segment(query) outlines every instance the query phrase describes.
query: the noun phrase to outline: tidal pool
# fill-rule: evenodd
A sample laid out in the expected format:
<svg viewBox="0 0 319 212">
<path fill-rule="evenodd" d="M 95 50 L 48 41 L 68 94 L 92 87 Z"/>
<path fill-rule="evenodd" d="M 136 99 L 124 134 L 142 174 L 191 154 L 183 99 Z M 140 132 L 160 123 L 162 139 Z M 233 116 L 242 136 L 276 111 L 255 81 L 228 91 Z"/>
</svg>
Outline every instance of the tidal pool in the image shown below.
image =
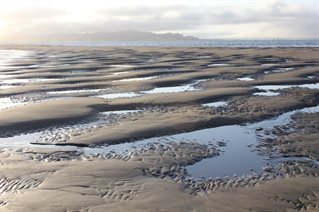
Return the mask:
<svg viewBox="0 0 319 212">
<path fill-rule="evenodd" d="M 249 173 L 252 171 L 260 172 L 265 165 L 270 164 L 275 164 L 283 160 L 296 160 L 296 157 L 288 158 L 271 158 L 262 156 L 252 150 L 252 146 L 258 144 L 258 141 L 256 131 L 257 128 L 270 129 L 277 125 L 281 125 L 289 123 L 291 115 L 297 112 L 319 112 L 319 106 L 306 108 L 285 113 L 275 118 L 243 126 L 234 125 L 196 131 L 185 134 L 182 136 L 191 139 L 207 141 L 212 139 L 226 142 L 226 147 L 220 147 L 223 152 L 220 156 L 204 159 L 202 161 L 186 167 L 187 171 L 195 178 L 199 178 L 203 177 L 207 178 L 211 177 L 213 178 L 226 176 L 241 175 Z"/>
<path fill-rule="evenodd" d="M 237 80 L 242 81 L 251 81 L 256 80 L 250 77 L 240 77 L 242 78 L 237 78 Z"/>
<path fill-rule="evenodd" d="M 7 84 L 7 85 L 18 84 L 25 84 L 35 82 L 43 82 L 55 80 L 57 79 L 49 79 L 33 78 L 26 78 L 24 79 L 10 79 L 0 80 L 0 83 Z"/>
<path fill-rule="evenodd" d="M 272 70 L 268 71 L 264 71 L 264 74 L 277 73 L 282 73 L 294 70 L 294 68 L 279 68 Z"/>
<path fill-rule="evenodd" d="M 212 64 L 206 65 L 209 67 L 220 67 L 227 66 L 230 64 L 222 63 L 214 63 L 216 64 Z"/>
<path fill-rule="evenodd" d="M 85 93 L 97 93 L 103 91 L 105 91 L 105 89 L 82 89 L 80 90 L 67 90 L 57 91 L 53 91 L 45 92 L 49 95 L 55 95 L 70 94 Z"/>
<path fill-rule="evenodd" d="M 138 81 L 142 81 L 146 80 L 155 79 L 159 77 L 160 76 L 152 76 L 150 77 L 141 77 L 131 78 L 127 78 L 119 80 L 115 80 L 111 82 L 123 82 Z"/>
<path fill-rule="evenodd" d="M 193 83 L 191 84 L 178 86 L 166 87 L 158 87 L 148 91 L 143 91 L 140 93 L 150 94 L 167 93 L 171 93 L 186 92 L 199 90 L 200 89 L 193 87 L 198 83 Z"/>
<path fill-rule="evenodd" d="M 6 109 L 17 106 L 25 104 L 25 103 L 16 102 L 12 101 L 12 99 L 8 97 L 2 97 L 4 98 L 0 98 L 0 110 Z"/>
<path fill-rule="evenodd" d="M 120 110 L 116 111 L 111 111 L 101 112 L 100 114 L 104 115 L 117 114 L 123 114 L 134 113 L 141 112 L 144 110 Z"/>
<path fill-rule="evenodd" d="M 299 88 L 304 88 L 315 89 L 319 89 L 319 83 L 312 83 L 308 84 L 294 85 L 267 85 L 255 86 L 255 88 L 257 88 L 261 90 L 267 91 L 271 91 L 284 89 L 296 87 Z"/>
<path fill-rule="evenodd" d="M 227 106 L 227 102 L 223 101 L 217 101 L 219 102 L 214 102 L 202 104 L 202 106 L 207 107 L 226 107 Z"/>
<path fill-rule="evenodd" d="M 22 61 L 26 59 L 29 59 L 34 53 L 33 51 L 15 50 L 0 50 L 0 68 L 9 66 L 14 63 L 17 62 Z"/>
<path fill-rule="evenodd" d="M 128 64 L 112 64 L 114 65 L 110 65 L 110 67 L 115 68 L 129 68 L 136 67 L 136 65 Z"/>
<path fill-rule="evenodd" d="M 257 92 L 253 93 L 253 95 L 258 96 L 277 96 L 281 94 L 277 92 L 266 91 L 264 92 Z"/>
<path fill-rule="evenodd" d="M 123 93 L 117 93 L 107 94 L 96 96 L 99 97 L 106 99 L 110 99 L 123 98 L 129 98 L 141 96 L 142 95 L 134 92 L 125 92 Z"/>
</svg>

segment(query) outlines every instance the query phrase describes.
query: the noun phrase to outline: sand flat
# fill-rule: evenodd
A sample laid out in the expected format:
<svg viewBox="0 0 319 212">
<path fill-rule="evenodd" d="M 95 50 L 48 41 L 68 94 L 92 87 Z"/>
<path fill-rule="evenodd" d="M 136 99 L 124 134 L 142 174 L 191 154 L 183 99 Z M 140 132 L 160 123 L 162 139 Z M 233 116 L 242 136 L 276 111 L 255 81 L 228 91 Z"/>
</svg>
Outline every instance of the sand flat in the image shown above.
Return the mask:
<svg viewBox="0 0 319 212">
<path fill-rule="evenodd" d="M 318 75 L 318 48 L 190 48 L 186 47 L 172 48 L 137 47 L 133 48 L 87 47 L 3 46 L 0 49 L 15 49 L 19 51 L 32 51 L 32 55 L 24 64 L 16 58 L 0 70 L 1 81 L 0 88 L 1 103 L 0 122 L 0 211 L 250 211 L 292 211 L 301 210 L 316 211 L 319 207 L 319 169 L 314 160 L 318 158 L 317 149 L 318 122 L 314 119 L 319 114 L 293 115 L 294 123 L 270 129 L 256 128 L 256 136 L 259 142 L 250 151 L 259 151 L 267 157 L 271 155 L 281 158 L 283 154 L 306 157 L 310 160 L 292 160 L 261 167 L 262 173 L 248 173 L 243 176 L 221 176 L 217 179 L 199 179 L 189 176 L 185 167 L 196 163 L 204 159 L 218 157 L 227 141 L 214 139 L 214 135 L 207 135 L 208 143 L 192 138 L 177 139 L 169 135 L 222 126 L 252 123 L 275 117 L 286 112 L 318 105 L 319 91 L 316 86 L 301 86 L 307 84 L 317 85 L 317 78 L 306 77 Z M 7 148 L 1 147 L 1 139 L 38 132 L 37 139 L 26 145 L 17 145 Z M 277 96 L 255 95 L 263 92 L 262 86 L 277 86 L 288 85 L 276 91 Z M 205 107 L 211 102 L 228 102 L 226 107 Z M 131 143 L 123 152 L 111 149 L 119 144 Z M 165 92 L 171 88 L 185 87 L 193 89 L 182 89 L 175 92 Z M 147 138 L 147 142 L 134 146 L 135 143 Z M 137 113 L 126 113 L 117 111 L 140 111 Z M 157 89 L 166 91 L 163 93 L 151 92 Z M 110 148 L 107 152 L 103 152 L 103 146 Z M 29 79 L 44 79 L 34 81 Z M 273 136 L 271 141 L 267 136 Z"/>
</svg>

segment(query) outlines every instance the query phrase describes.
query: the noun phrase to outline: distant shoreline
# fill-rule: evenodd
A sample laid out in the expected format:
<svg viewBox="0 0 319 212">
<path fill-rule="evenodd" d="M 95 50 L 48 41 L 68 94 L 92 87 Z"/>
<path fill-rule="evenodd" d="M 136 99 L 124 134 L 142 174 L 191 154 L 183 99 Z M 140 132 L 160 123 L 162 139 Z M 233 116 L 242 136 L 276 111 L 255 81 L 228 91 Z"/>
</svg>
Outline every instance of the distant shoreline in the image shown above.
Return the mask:
<svg viewBox="0 0 319 212">
<path fill-rule="evenodd" d="M 79 41 L 69 42 L 65 41 L 53 42 L 0 42 L 0 45 L 25 45 L 48 46 L 79 46 L 83 47 L 87 46 L 98 47 L 210 47 L 251 48 L 258 48 L 287 47 L 310 48 L 314 48 L 319 47 L 319 40 L 231 40 L 209 39 L 195 39 L 193 40 L 177 40 L 169 41 L 165 40 L 161 41 L 160 40 L 156 41 Z"/>
</svg>

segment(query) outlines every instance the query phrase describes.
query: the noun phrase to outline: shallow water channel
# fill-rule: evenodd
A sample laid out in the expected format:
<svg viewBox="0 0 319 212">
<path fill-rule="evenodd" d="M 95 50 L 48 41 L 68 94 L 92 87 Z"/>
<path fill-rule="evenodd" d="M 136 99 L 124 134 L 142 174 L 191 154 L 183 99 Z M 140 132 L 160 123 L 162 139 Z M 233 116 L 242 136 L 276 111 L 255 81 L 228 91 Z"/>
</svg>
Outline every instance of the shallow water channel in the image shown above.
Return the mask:
<svg viewBox="0 0 319 212">
<path fill-rule="evenodd" d="M 227 145 L 218 147 L 222 150 L 222 153 L 218 156 L 211 158 L 204 159 L 192 165 L 187 166 L 186 168 L 189 174 L 196 178 L 206 177 L 207 178 L 212 177 L 213 178 L 226 176 L 241 175 L 249 173 L 253 171 L 260 172 L 265 165 L 269 164 L 276 164 L 285 160 L 295 160 L 299 158 L 272 158 L 263 156 L 254 151 L 253 150 L 253 146 L 257 144 L 258 140 L 256 132 L 256 128 L 271 129 L 276 125 L 280 125 L 289 123 L 291 115 L 297 112 L 319 112 L 319 106 L 314 107 L 291 111 L 283 114 L 275 118 L 263 121 L 257 123 L 249 124 L 243 126 L 237 125 L 226 126 L 214 128 L 199 130 L 191 132 L 177 134 L 169 136 L 165 136 L 137 141 L 131 143 L 127 143 L 96 148 L 84 148 L 82 149 L 85 154 L 106 154 L 111 151 L 117 154 L 124 154 L 134 149 L 142 148 L 149 143 L 158 143 L 165 144 L 165 142 L 188 142 L 197 142 L 203 144 L 207 144 L 212 142 L 216 144 L 223 142 Z M 300 159 L 304 160 L 308 158 L 301 158 Z"/>
<path fill-rule="evenodd" d="M 276 164 L 284 160 L 295 160 L 299 158 L 271 158 L 263 156 L 254 151 L 254 145 L 258 144 L 258 140 L 256 132 L 256 128 L 270 129 L 277 125 L 282 125 L 290 122 L 290 116 L 297 112 L 319 112 L 319 106 L 290 111 L 274 118 L 255 123 L 243 125 L 235 125 L 225 126 L 200 130 L 168 136 L 157 137 L 133 142 L 114 145 L 94 147 L 75 147 L 71 146 L 59 147 L 68 150 L 72 150 L 81 152 L 85 155 L 105 155 L 111 152 L 123 156 L 134 150 L 141 149 L 151 143 L 164 144 L 168 142 L 196 142 L 204 144 L 214 143 L 223 152 L 218 156 L 204 159 L 192 165 L 186 167 L 189 174 L 196 178 L 213 178 L 226 176 L 241 175 L 249 173 L 253 171 L 260 172 L 265 165 L 269 164 Z M 31 148 L 35 145 L 29 143 L 34 142 L 41 137 L 41 132 L 27 134 L 6 138 L 0 138 L 0 145 L 1 149 L 8 149 L 21 151 L 25 148 Z M 138 111 L 114 111 L 117 113 L 129 113 Z M 46 148 L 52 147 L 57 148 L 53 145 L 45 146 Z M 258 136 L 260 136 L 262 132 L 258 132 Z M 305 160 L 304 157 L 299 160 Z"/>
</svg>

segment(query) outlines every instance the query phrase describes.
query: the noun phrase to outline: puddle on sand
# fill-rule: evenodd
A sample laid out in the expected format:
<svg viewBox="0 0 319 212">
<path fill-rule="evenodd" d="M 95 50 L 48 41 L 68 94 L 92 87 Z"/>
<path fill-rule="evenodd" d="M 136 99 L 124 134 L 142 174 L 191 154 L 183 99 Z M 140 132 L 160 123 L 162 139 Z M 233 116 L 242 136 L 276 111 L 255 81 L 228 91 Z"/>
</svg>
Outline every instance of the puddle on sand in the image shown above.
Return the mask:
<svg viewBox="0 0 319 212">
<path fill-rule="evenodd" d="M 257 92 L 253 93 L 253 95 L 258 96 L 277 96 L 281 94 L 277 92 L 266 91 L 264 92 Z"/>
<path fill-rule="evenodd" d="M 129 78 L 118 80 L 111 81 L 114 82 L 123 82 L 138 81 L 142 81 L 146 80 L 155 79 L 159 77 L 160 76 L 154 76 L 150 77 L 141 77 L 133 78 Z"/>
<path fill-rule="evenodd" d="M 139 93 L 133 92 L 116 93 L 100 95 L 98 97 L 104 98 L 106 99 L 125 98 L 129 98 L 142 96 L 144 94 L 150 94 L 169 93 L 176 93 L 181 92 L 196 91 L 200 89 L 196 87 L 195 87 L 198 83 L 203 81 L 204 80 L 199 80 L 194 83 L 185 85 L 168 87 L 158 87 L 151 90 L 145 91 L 140 91 Z"/>
<path fill-rule="evenodd" d="M 140 93 L 150 94 L 167 93 L 175 93 L 182 92 L 193 91 L 200 90 L 194 87 L 195 84 L 189 84 L 187 85 L 178 86 L 166 87 L 159 87 L 155 88 L 152 90 L 147 91 L 143 91 Z"/>
<path fill-rule="evenodd" d="M 103 115 L 118 114 L 123 114 L 134 113 L 141 112 L 144 110 L 120 110 L 116 111 L 111 111 L 101 112 L 99 113 Z"/>
<path fill-rule="evenodd" d="M 135 72 L 148 71 L 164 72 L 168 72 L 177 71 L 177 69 L 176 68 L 162 67 L 150 67 L 148 68 L 144 67 L 139 68 L 141 69 L 136 69 L 134 70 Z"/>
<path fill-rule="evenodd" d="M 123 72 L 115 72 L 110 75 L 116 75 L 114 76 L 118 75 L 127 74 L 131 72 L 125 72 L 127 71 Z"/>
<path fill-rule="evenodd" d="M 101 112 L 100 115 L 101 115 L 98 119 L 87 122 L 67 125 L 59 126 L 54 127 L 41 130 L 41 131 L 22 134 L 11 137 L 6 137 L 3 134 L 0 138 L 0 151 L 4 149 L 15 151 L 23 151 L 28 149 L 32 149 L 32 147 L 43 148 L 57 148 L 58 146 L 53 144 L 59 142 L 65 142 L 71 134 L 80 134 L 87 130 L 89 130 L 100 127 L 100 126 L 112 123 L 112 119 L 110 119 L 106 116 L 113 115 L 131 114 L 143 112 L 143 110 L 119 110 L 117 111 L 111 111 Z M 103 152 L 106 154 L 110 152 L 109 147 L 103 147 L 85 148 L 68 145 L 67 146 L 59 147 L 61 150 L 85 152 L 87 151 L 86 155 L 94 155 L 95 152 Z M 41 145 L 43 142 L 52 144 Z"/>
<path fill-rule="evenodd" d="M 33 146 L 33 145 L 29 143 L 33 142 L 40 138 L 41 133 L 37 132 L 35 133 L 23 134 L 14 136 L 12 137 L 7 137 L 1 138 L 0 136 L 0 150 L 2 149 L 6 149 L 10 150 L 19 151 L 20 149 L 24 149 Z"/>
<path fill-rule="evenodd" d="M 208 178 L 210 177 L 215 178 L 215 177 L 232 176 L 235 174 L 240 175 L 250 173 L 252 169 L 256 171 L 261 171 L 263 166 L 264 166 L 268 163 L 255 152 L 252 152 L 248 145 L 256 144 L 256 136 L 254 130 L 250 130 L 244 127 L 232 125 L 233 126 L 227 126 L 210 129 L 200 130 L 202 131 L 196 131 L 184 136 L 198 140 L 208 140 L 212 139 L 226 142 L 226 147 L 219 147 L 224 152 L 220 155 L 216 157 L 204 159 L 199 162 L 192 165 L 186 167 L 187 171 L 195 178 L 199 178 L 203 177 Z"/>
<path fill-rule="evenodd" d="M 106 99 L 110 99 L 123 98 L 129 98 L 141 96 L 142 95 L 137 93 L 131 92 L 126 92 L 122 93 L 119 93 L 107 94 L 96 96 L 99 97 Z"/>
<path fill-rule="evenodd" d="M 264 74 L 277 73 L 282 73 L 294 70 L 294 68 L 279 68 L 272 70 L 268 71 L 264 71 Z"/>
<path fill-rule="evenodd" d="M 26 79 L 10 79 L 0 80 L 0 83 L 12 85 L 10 84 L 23 84 L 35 82 L 42 82 L 56 80 L 54 79 L 47 79 L 33 78 L 30 78 Z"/>
<path fill-rule="evenodd" d="M 54 95 L 69 94 L 85 93 L 97 93 L 102 91 L 106 91 L 106 89 L 84 89 L 82 90 L 69 90 L 57 91 L 53 91 L 45 92 L 49 95 Z"/>
<path fill-rule="evenodd" d="M 6 109 L 21 105 L 26 104 L 24 103 L 13 102 L 11 98 L 7 97 L 3 97 L 5 98 L 0 98 L 0 110 Z"/>
<path fill-rule="evenodd" d="M 319 89 L 319 83 L 316 83 L 312 84 L 306 84 L 298 86 L 299 87 L 304 88 L 315 89 Z"/>
<path fill-rule="evenodd" d="M 256 80 L 250 77 L 243 77 L 241 78 L 237 78 L 237 80 L 242 81 L 251 81 Z"/>
<path fill-rule="evenodd" d="M 133 92 L 116 93 L 110 94 L 99 95 L 98 97 L 99 97 L 107 99 L 124 98 L 128 98 L 137 97 L 141 96 L 145 94 L 150 94 L 169 93 L 174 93 L 183 92 L 196 91 L 201 89 L 197 87 L 196 87 L 200 82 L 207 81 L 205 80 L 197 80 L 193 83 L 179 86 L 163 87 L 158 87 L 151 90 L 145 91 L 140 91 L 139 93 Z"/>
<path fill-rule="evenodd" d="M 223 101 L 217 101 L 219 102 L 215 102 L 202 104 L 202 106 L 207 107 L 226 107 L 227 106 L 227 102 Z"/>
<path fill-rule="evenodd" d="M 115 68 L 129 68 L 136 67 L 136 65 L 128 64 L 112 64 L 114 65 L 109 65 L 110 67 Z"/>
<path fill-rule="evenodd" d="M 230 64 L 222 63 L 214 63 L 216 64 L 212 64 L 206 65 L 209 67 L 220 67 L 227 66 Z"/>
<path fill-rule="evenodd" d="M 254 86 L 255 88 L 266 91 L 277 90 L 285 89 L 290 88 L 296 87 L 301 88 L 318 89 L 319 89 L 319 83 L 314 83 L 310 84 L 294 85 L 268 85 Z"/>
<path fill-rule="evenodd" d="M 307 76 L 307 80 L 308 79 L 314 80 L 319 79 L 319 74 L 317 75 L 311 75 Z M 0 75 L 0 77 L 1 77 L 1 76 Z"/>
<path fill-rule="evenodd" d="M 30 58 L 30 57 L 35 53 L 31 51 L 17 50 L 0 50 L 0 69 L 9 67 L 15 62 L 22 61 Z"/>
<path fill-rule="evenodd" d="M 256 152 L 253 152 L 250 146 L 257 144 L 258 140 L 257 141 L 256 129 L 261 127 L 265 129 L 270 129 L 277 125 L 281 125 L 289 123 L 291 115 L 297 112 L 319 112 L 319 106 L 297 110 L 285 113 L 275 118 L 244 126 L 240 126 L 234 125 L 202 130 L 189 133 L 186 137 L 189 139 L 196 139 L 198 140 L 203 138 L 207 140 L 213 138 L 216 140 L 226 141 L 226 146 L 221 148 L 224 152 L 220 156 L 204 159 L 202 161 L 186 167 L 187 171 L 195 178 L 199 178 L 203 177 L 207 178 L 211 177 L 213 178 L 226 176 L 241 175 L 249 173 L 253 170 L 257 172 L 262 171 L 262 168 L 268 164 L 266 163 L 275 164 L 280 162 L 280 158 L 272 159 L 260 155 Z M 284 158 L 284 160 L 296 160 L 296 158 Z"/>
<path fill-rule="evenodd" d="M 266 64 L 261 64 L 261 66 L 275 66 L 279 64 L 269 63 L 264 63 Z"/>
<path fill-rule="evenodd" d="M 74 133 L 79 134 L 86 130 L 88 130 L 110 123 L 110 120 L 101 117 L 101 118 L 87 122 L 59 126 L 51 127 L 35 132 L 29 132 L 24 134 L 20 134 L 12 137 L 6 137 L 6 135 L 1 135 L 0 140 L 0 150 L 4 148 L 9 149 L 15 151 L 19 151 L 23 149 L 35 147 L 51 148 L 55 148 L 58 146 L 53 144 L 60 141 L 60 143 L 64 142 L 62 137 L 67 137 Z M 81 151 L 81 147 L 69 146 L 65 146 L 62 150 Z M 41 145 L 43 142 L 48 143 L 52 143 L 52 145 L 50 144 L 45 145 Z"/>
</svg>

